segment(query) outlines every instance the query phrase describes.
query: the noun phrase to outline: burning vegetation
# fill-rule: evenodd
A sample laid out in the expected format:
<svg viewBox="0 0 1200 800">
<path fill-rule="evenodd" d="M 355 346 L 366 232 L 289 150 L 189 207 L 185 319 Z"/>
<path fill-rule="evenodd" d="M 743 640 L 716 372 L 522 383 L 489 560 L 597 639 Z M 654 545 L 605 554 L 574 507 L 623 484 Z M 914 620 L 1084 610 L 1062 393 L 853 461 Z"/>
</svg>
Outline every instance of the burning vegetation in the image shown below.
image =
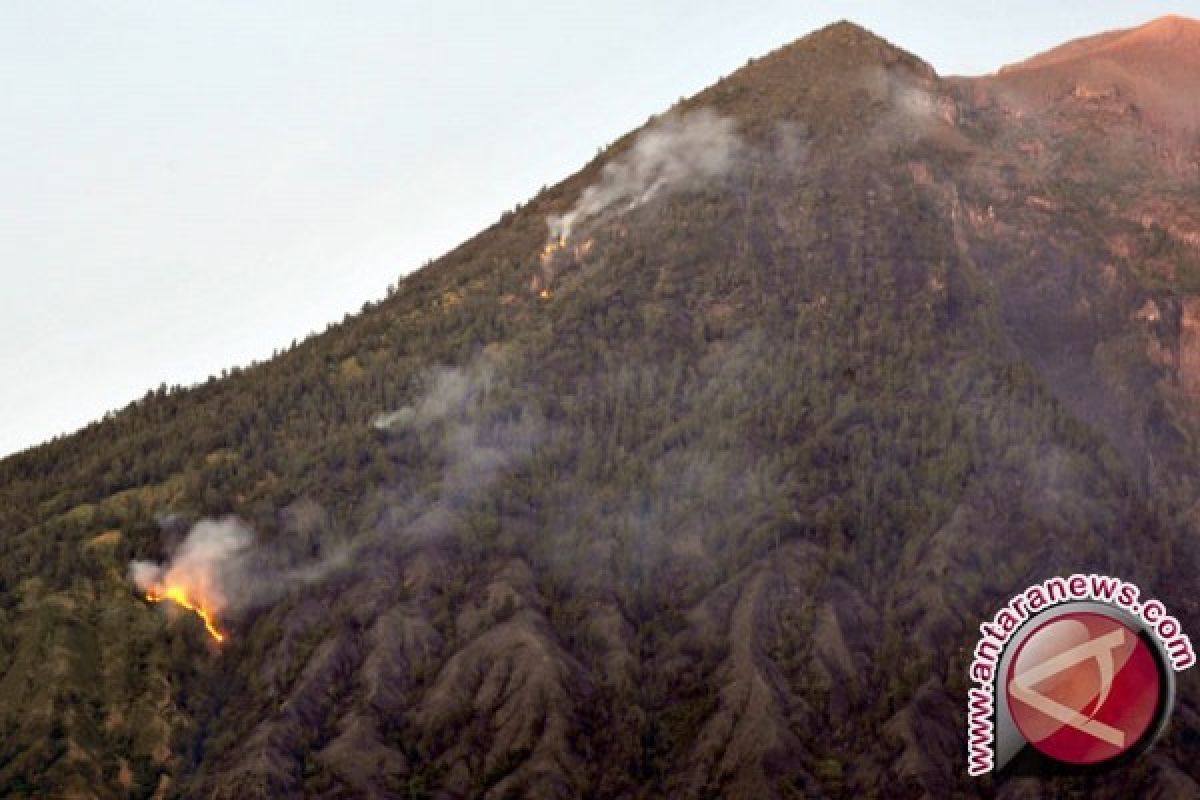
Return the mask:
<svg viewBox="0 0 1200 800">
<path fill-rule="evenodd" d="M 195 614 L 202 620 L 210 636 L 218 643 L 224 642 L 226 635 L 217 626 L 214 612 L 204 606 L 203 602 L 192 598 L 186 587 L 175 585 L 169 586 L 153 586 L 145 591 L 145 599 L 151 603 L 172 602 L 177 606 Z"/>
<path fill-rule="evenodd" d="M 550 300 L 554 296 L 550 285 L 559 275 L 568 269 L 579 265 L 581 261 L 590 254 L 594 246 L 594 241 L 591 237 L 569 245 L 567 234 L 552 236 L 542 249 L 538 257 L 539 269 L 531 279 L 530 288 L 541 300 Z"/>
<path fill-rule="evenodd" d="M 250 530 L 233 517 L 220 520 L 203 520 L 194 526 L 166 564 L 135 560 L 130 566 L 130 576 L 146 600 L 154 604 L 167 601 L 201 618 L 209 635 L 218 643 L 225 641 L 227 635 L 218 624 L 219 615 L 230 605 L 230 591 L 238 586 L 239 563 L 251 541 Z"/>
<path fill-rule="evenodd" d="M 548 266 L 556 253 L 566 248 L 567 240 L 565 235 L 560 236 L 552 239 L 544 246 L 539 258 L 543 267 Z"/>
</svg>

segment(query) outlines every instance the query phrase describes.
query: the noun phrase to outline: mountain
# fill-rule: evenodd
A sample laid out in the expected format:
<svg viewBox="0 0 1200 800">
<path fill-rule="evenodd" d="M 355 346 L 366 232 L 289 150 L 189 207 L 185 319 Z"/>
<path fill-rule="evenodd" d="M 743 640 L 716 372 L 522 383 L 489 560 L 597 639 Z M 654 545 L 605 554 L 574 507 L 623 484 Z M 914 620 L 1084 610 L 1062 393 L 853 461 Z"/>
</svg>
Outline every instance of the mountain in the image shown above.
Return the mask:
<svg viewBox="0 0 1200 800">
<path fill-rule="evenodd" d="M 1067 94 L 1086 102 L 1107 102 L 1144 116 L 1158 126 L 1195 131 L 1200 125 L 1200 22 L 1177 16 L 1166 16 L 1135 29 L 1111 32 L 1074 41 L 999 71 L 994 82 L 1014 92 L 1031 98 L 1050 102 Z"/>
<path fill-rule="evenodd" d="M 1070 64 L 1086 69 L 1089 63 L 1102 58 L 1129 68 L 1139 64 L 1158 70 L 1171 61 L 1195 62 L 1200 56 L 1195 49 L 1200 43 L 1200 22 L 1176 15 L 1167 15 L 1137 28 L 1113 31 L 1072 41 L 1000 70 L 1000 74 L 1007 75 L 1041 69 L 1057 65 Z"/>
<path fill-rule="evenodd" d="M 581 170 L 396 286 L 387 297 L 269 361 L 189 389 L 163 387 L 89 428 L 0 462 L 0 792 L 9 797 L 748 798 L 827 797 L 1180 797 L 1200 794 L 1200 689 L 1192 672 L 1181 674 L 1177 708 L 1163 741 L 1128 770 L 998 783 L 965 777 L 965 673 L 979 625 L 1016 591 L 1053 575 L 1095 570 L 1137 582 L 1198 631 L 1200 411 L 1200 150 L 1187 122 L 1196 95 L 1159 79 L 1190 50 L 1195 22 L 1168 20 L 1071 44 L 992 76 L 942 79 L 926 63 L 848 22 L 829 26 L 749 64 L 619 140 Z M 178 603 L 151 602 L 172 586 L 186 587 L 224 641 Z"/>
</svg>

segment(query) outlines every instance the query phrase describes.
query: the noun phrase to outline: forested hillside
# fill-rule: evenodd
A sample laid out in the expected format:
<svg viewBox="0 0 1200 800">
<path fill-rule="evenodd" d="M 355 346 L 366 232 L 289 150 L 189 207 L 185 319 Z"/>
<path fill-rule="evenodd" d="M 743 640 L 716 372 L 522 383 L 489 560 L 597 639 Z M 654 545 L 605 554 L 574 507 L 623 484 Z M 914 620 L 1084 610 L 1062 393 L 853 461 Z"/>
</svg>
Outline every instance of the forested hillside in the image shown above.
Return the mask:
<svg viewBox="0 0 1200 800">
<path fill-rule="evenodd" d="M 354 315 L 263 363 L 187 389 L 163 387 L 84 430 L 0 462 L 0 794 L 10 797 L 734 798 L 1028 796 L 1031 785 L 965 778 L 965 671 L 979 623 L 1012 593 L 1053 574 L 1097 570 L 1139 582 L 1200 632 L 1196 437 L 1200 394 L 1200 202 L 1196 131 L 1138 113 L 1136 99 L 1011 78 L 943 79 L 920 60 L 845 22 L 778 49 L 671 109 Z M 1165 740 L 1131 770 L 1045 783 L 1050 797 L 1170 797 L 1200 793 L 1200 687 L 1188 672 Z M 234 540 L 216 644 L 198 619 L 147 601 L 130 576 L 131 561 L 166 562 L 196 530 Z"/>
</svg>

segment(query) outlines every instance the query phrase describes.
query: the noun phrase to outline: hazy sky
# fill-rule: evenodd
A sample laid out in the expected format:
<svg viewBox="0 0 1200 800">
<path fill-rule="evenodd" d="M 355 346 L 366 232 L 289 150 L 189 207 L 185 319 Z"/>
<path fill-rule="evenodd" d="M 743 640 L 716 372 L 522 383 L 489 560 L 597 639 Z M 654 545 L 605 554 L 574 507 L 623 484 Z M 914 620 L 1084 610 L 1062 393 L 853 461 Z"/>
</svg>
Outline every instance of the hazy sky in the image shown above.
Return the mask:
<svg viewBox="0 0 1200 800">
<path fill-rule="evenodd" d="M 232 365 L 262 358 L 372 300 L 399 276 L 440 254 L 580 166 L 620 134 L 758 56 L 829 22 L 848 17 L 930 61 L 940 73 L 984 73 L 1075 36 L 1143 22 L 1167 12 L 1200 16 L 1200 2 L 949 2 L 738 2 L 615 0 L 604 2 L 217 2 L 37 1 L 0 4 L 0 368 L 0 456 L 69 431 L 165 383 L 189 385 Z"/>
</svg>

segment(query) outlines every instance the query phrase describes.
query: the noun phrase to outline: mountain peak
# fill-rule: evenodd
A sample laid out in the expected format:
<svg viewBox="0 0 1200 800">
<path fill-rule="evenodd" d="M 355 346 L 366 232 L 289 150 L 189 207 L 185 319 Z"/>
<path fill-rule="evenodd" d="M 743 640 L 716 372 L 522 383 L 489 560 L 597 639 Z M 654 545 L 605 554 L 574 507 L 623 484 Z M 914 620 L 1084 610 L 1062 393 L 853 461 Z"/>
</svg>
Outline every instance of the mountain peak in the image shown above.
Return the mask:
<svg viewBox="0 0 1200 800">
<path fill-rule="evenodd" d="M 1156 19 L 1142 26 L 1129 30 L 1114 43 L 1118 45 L 1151 44 L 1172 47 L 1194 47 L 1200 44 L 1200 21 L 1177 15 L 1167 15 Z"/>
<path fill-rule="evenodd" d="M 832 36 L 851 36 L 866 40 L 877 42 L 885 41 L 876 35 L 868 29 L 848 19 L 842 19 L 815 31 L 805 38 L 819 37 L 823 35 Z"/>
<path fill-rule="evenodd" d="M 962 707 L 969 701 L 959 665 L 977 624 L 1001 609 L 1011 588 L 1059 565 L 1156 579 L 1152 591 L 1193 626 L 1200 520 L 1192 478 L 1200 469 L 1200 221 L 1193 169 L 1147 136 L 1124 136 L 1154 96 L 1151 67 L 1174 81 L 1163 103 L 1191 103 L 1180 58 L 1084 58 L 1003 77 L 997 101 L 936 78 L 926 63 L 845 20 L 758 59 L 622 142 L 389 291 L 388 297 L 262 365 L 187 390 L 159 391 L 77 434 L 0 462 L 0 796 L 383 797 L 718 797 L 977 796 L 980 786 L 961 769 Z M 1087 779 L 1096 796 L 1172 796 L 1200 779 L 1188 724 L 1174 724 L 1148 770 L 1114 770 Z M 1009 113 L 1021 91 L 1062 113 Z M 1200 705 L 1200 682 L 1180 681 L 1180 706 Z M 218 614 L 220 648 L 202 618 L 191 607 Z"/>
<path fill-rule="evenodd" d="M 849 20 L 841 20 L 818 29 L 771 52 L 759 59 L 751 59 L 750 66 L 773 65 L 795 67 L 803 63 L 811 68 L 819 68 L 825 75 L 864 66 L 890 66 L 902 62 L 926 71 L 931 69 L 922 60 L 891 43 L 867 29 Z M 755 74 L 755 79 L 761 79 L 761 75 Z"/>
<path fill-rule="evenodd" d="M 751 59 L 744 67 L 688 101 L 691 107 L 709 106 L 721 114 L 737 118 L 744 133 L 763 132 L 772 136 L 778 120 L 802 120 L 812 135 L 819 136 L 823 131 L 836 134 L 869 128 L 871 110 L 864 107 L 862 89 L 886 98 L 889 74 L 907 84 L 924 85 L 937 78 L 929 64 L 853 22 L 843 19 L 793 41 L 757 59 Z"/>
<path fill-rule="evenodd" d="M 827 58 L 833 63 L 845 66 L 871 64 L 888 66 L 903 60 L 924 65 L 921 60 L 865 28 L 849 20 L 842 19 L 801 38 L 777 52 L 800 49 L 816 52 Z"/>
<path fill-rule="evenodd" d="M 1139 60 L 1143 60 L 1145 50 L 1149 49 L 1159 56 L 1196 60 L 1200 52 L 1200 21 L 1177 15 L 1166 15 L 1134 28 L 1117 30 L 1076 39 L 1000 70 L 1000 74 L 1009 74 L 1022 71 L 1045 68 L 1061 64 L 1091 60 L 1100 57 L 1121 60 L 1129 55 L 1131 51 L 1138 51 Z"/>
<path fill-rule="evenodd" d="M 1057 102 L 1064 97 L 1119 97 L 1127 108 L 1134 109 L 1153 124 L 1168 129 L 1196 129 L 1200 124 L 1200 34 L 1200 20 L 1170 14 L 1137 27 L 1109 32 L 1074 40 L 1000 70 L 994 77 L 1022 97 L 1038 105 Z"/>
<path fill-rule="evenodd" d="M 1183 33 L 1200 31 L 1200 21 L 1189 17 L 1171 14 L 1159 17 L 1133 31 L 1155 32 L 1172 36 Z"/>
</svg>

